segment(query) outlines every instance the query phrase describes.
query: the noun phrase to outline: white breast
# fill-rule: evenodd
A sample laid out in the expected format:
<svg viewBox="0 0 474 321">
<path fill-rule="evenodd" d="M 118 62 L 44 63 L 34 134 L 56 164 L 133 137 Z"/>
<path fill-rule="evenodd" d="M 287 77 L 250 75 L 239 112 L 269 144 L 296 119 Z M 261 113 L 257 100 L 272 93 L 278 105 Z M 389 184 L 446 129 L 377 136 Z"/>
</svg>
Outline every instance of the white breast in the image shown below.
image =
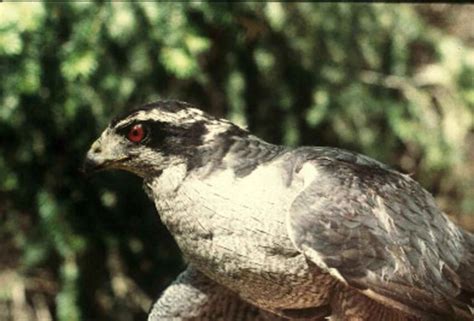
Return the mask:
<svg viewBox="0 0 474 321">
<path fill-rule="evenodd" d="M 231 169 L 218 170 L 211 174 L 203 177 L 198 173 L 185 177 L 185 168 L 181 166 L 167 169 L 154 185 L 153 189 L 157 199 L 156 204 L 164 223 L 169 227 L 176 237 L 184 233 L 187 238 L 197 238 L 201 235 L 207 235 L 211 234 L 215 237 L 224 237 L 228 235 L 245 237 L 259 230 L 270 231 L 284 224 L 287 210 L 295 193 L 286 185 L 282 176 L 281 167 L 276 164 L 268 166 L 259 166 L 250 174 L 242 178 L 236 177 Z"/>
<path fill-rule="evenodd" d="M 309 273 L 305 258 L 298 253 L 289 239 L 285 222 L 289 206 L 304 184 L 304 175 L 292 179 L 290 186 L 283 168 L 278 161 L 269 165 L 259 166 L 247 176 L 238 179 L 230 169 L 215 171 L 211 175 L 203 177 L 198 174 L 186 176 L 185 167 L 177 166 L 168 170 L 150 186 L 155 194 L 155 202 L 161 218 L 170 230 L 186 258 L 208 276 L 227 286 L 256 304 L 269 308 L 273 306 L 293 306 L 299 297 L 311 289 L 315 294 L 318 290 L 313 274 Z M 318 294 L 314 298 L 319 301 L 322 296 Z"/>
</svg>

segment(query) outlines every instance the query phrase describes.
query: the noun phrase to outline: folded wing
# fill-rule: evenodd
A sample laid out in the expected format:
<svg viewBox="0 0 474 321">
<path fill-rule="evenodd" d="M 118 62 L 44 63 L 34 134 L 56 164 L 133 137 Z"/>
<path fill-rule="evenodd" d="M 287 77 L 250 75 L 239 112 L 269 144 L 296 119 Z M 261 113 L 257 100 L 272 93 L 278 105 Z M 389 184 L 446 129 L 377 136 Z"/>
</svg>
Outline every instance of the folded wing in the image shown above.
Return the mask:
<svg viewBox="0 0 474 321">
<path fill-rule="evenodd" d="M 297 248 L 321 268 L 341 281 L 377 301 L 414 315 L 423 316 L 456 316 L 467 321 L 474 318 L 469 306 L 470 298 L 464 297 L 463 281 L 459 274 L 459 269 L 467 269 L 462 263 L 466 255 L 472 255 L 466 247 L 462 230 L 457 227 L 439 210 L 430 194 L 409 177 L 380 166 L 376 163 L 350 161 L 328 157 L 315 158 L 305 162 L 303 169 L 311 166 L 312 177 L 304 177 L 305 187 L 292 203 L 289 213 L 289 234 Z M 300 175 L 306 171 L 300 170 Z"/>
</svg>

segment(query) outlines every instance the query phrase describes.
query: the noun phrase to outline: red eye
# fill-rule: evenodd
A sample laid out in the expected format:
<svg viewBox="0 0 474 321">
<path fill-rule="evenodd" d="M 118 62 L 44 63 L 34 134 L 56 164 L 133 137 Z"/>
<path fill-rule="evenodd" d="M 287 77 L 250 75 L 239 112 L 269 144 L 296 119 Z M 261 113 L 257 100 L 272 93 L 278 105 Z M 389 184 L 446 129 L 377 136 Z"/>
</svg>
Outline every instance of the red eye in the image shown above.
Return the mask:
<svg viewBox="0 0 474 321">
<path fill-rule="evenodd" d="M 135 143 L 138 143 L 142 141 L 145 135 L 145 131 L 142 126 L 141 124 L 135 124 L 130 130 L 127 136 L 127 138 L 131 141 Z"/>
</svg>

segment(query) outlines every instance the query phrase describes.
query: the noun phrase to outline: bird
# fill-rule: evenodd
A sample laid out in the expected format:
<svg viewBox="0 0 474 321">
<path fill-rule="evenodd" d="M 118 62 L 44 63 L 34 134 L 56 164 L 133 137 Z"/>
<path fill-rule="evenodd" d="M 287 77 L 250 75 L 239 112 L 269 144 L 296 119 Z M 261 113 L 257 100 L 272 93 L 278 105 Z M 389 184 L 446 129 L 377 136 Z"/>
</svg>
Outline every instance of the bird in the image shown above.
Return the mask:
<svg viewBox="0 0 474 321">
<path fill-rule="evenodd" d="M 411 177 L 367 156 L 339 148 L 316 146 L 288 147 L 266 142 L 228 120 L 212 116 L 191 104 L 176 100 L 160 100 L 134 108 L 113 119 L 87 152 L 83 166 L 84 172 L 89 173 L 110 169 L 130 171 L 142 178 L 145 191 L 155 206 L 160 218 L 177 243 L 188 267 L 161 294 L 150 310 L 148 320 L 230 321 L 273 320 L 393 321 L 400 320 L 474 320 L 474 235 L 453 223 L 437 206 L 432 195 Z"/>
</svg>

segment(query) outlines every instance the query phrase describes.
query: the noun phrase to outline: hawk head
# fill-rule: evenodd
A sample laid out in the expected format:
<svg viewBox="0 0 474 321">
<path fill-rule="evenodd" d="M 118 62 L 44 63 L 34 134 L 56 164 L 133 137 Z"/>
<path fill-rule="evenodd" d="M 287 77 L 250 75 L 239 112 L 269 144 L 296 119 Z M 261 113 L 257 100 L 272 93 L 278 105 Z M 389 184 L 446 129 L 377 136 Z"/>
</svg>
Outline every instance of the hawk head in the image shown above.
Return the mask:
<svg viewBox="0 0 474 321">
<path fill-rule="evenodd" d="M 83 167 L 84 173 L 106 169 L 120 169 L 132 172 L 142 177 L 155 176 L 167 167 L 181 163 L 185 163 L 189 169 L 205 165 L 211 155 L 216 153 L 225 146 L 225 140 L 231 137 L 246 135 L 246 131 L 223 119 L 217 119 L 186 103 L 177 101 L 158 101 L 137 108 L 120 117 L 113 120 L 93 144 L 87 154 Z"/>
</svg>

